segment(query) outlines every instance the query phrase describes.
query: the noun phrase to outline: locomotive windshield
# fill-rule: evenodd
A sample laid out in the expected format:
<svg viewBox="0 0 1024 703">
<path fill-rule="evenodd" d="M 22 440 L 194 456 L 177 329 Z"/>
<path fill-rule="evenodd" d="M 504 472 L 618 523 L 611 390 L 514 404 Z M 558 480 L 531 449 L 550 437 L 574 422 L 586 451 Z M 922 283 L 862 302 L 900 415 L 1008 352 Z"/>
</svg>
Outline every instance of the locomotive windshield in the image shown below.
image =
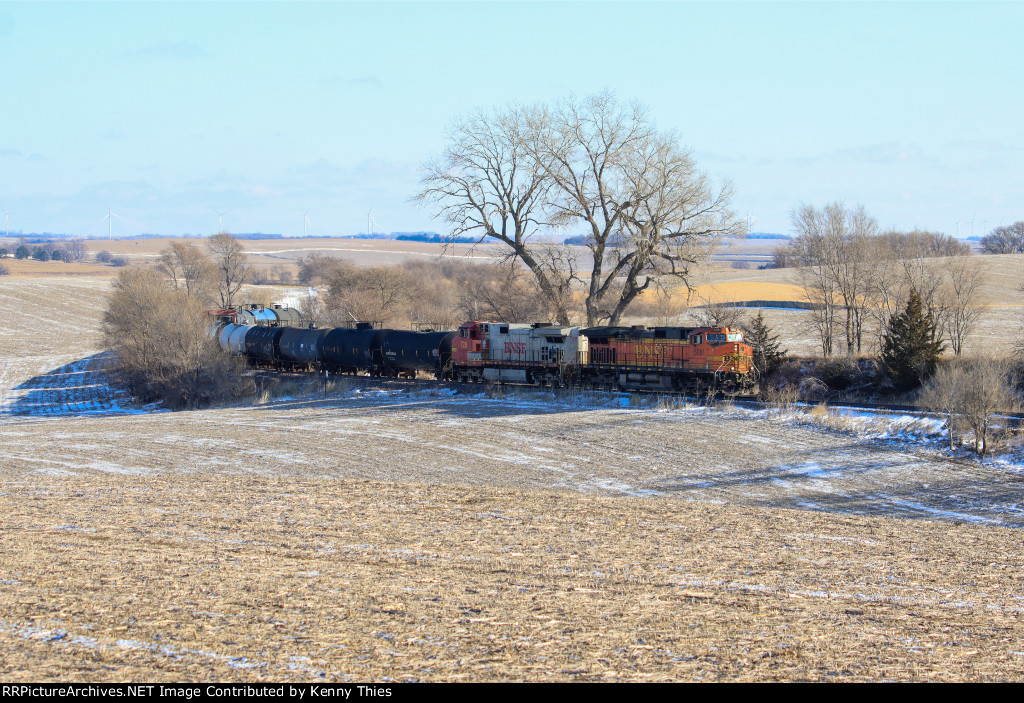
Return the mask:
<svg viewBox="0 0 1024 703">
<path fill-rule="evenodd" d="M 723 344 L 727 342 L 742 342 L 742 333 L 719 334 L 713 333 L 708 333 L 706 336 L 707 343 L 713 345 Z"/>
</svg>

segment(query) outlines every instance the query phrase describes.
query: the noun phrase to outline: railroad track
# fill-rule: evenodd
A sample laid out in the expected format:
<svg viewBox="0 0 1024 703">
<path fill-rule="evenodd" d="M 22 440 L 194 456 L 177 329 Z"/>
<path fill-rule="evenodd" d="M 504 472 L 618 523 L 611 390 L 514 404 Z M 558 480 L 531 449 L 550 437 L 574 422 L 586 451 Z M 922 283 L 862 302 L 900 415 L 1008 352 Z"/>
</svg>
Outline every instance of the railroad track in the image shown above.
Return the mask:
<svg viewBox="0 0 1024 703">
<path fill-rule="evenodd" d="M 407 379 L 386 378 L 360 375 L 336 374 L 330 376 L 328 380 L 344 379 L 365 389 L 382 390 L 397 390 L 414 385 L 424 388 L 449 388 L 459 393 L 472 394 L 480 393 L 482 388 L 497 388 L 514 389 L 518 392 L 541 394 L 555 392 L 573 393 L 572 387 L 557 389 L 536 385 L 459 383 L 425 378 Z M 881 414 L 909 414 L 914 416 L 945 419 L 946 414 L 924 411 L 914 406 L 882 403 L 835 401 L 791 403 L 792 407 L 808 409 L 823 405 L 832 408 L 840 408 L 853 411 L 860 410 Z M 675 393 L 667 393 L 654 390 L 577 390 L 581 393 L 609 393 L 625 397 L 636 394 L 703 404 L 714 402 L 728 402 L 735 406 L 753 409 L 766 409 L 777 405 L 754 399 L 720 397 L 710 400 L 705 397 Z M 298 380 L 311 380 L 311 373 L 262 370 L 255 371 L 257 379 L 278 380 L 289 377 Z M 1008 421 L 1008 426 L 1016 428 L 1024 425 L 1024 413 L 1002 412 L 994 414 Z"/>
</svg>

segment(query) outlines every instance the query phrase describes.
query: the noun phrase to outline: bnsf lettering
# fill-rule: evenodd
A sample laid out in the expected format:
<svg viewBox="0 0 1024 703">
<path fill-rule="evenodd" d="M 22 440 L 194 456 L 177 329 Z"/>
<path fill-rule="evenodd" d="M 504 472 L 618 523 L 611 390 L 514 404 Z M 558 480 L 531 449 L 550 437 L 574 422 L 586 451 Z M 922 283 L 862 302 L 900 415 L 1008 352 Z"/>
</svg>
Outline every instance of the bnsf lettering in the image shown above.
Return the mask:
<svg viewBox="0 0 1024 703">
<path fill-rule="evenodd" d="M 505 353 L 514 354 L 524 354 L 526 351 L 526 342 L 504 342 L 504 349 Z"/>
<path fill-rule="evenodd" d="M 664 356 L 664 348 L 654 345 L 638 344 L 635 348 L 636 358 L 637 362 L 646 364 L 657 363 L 662 363 Z"/>
</svg>

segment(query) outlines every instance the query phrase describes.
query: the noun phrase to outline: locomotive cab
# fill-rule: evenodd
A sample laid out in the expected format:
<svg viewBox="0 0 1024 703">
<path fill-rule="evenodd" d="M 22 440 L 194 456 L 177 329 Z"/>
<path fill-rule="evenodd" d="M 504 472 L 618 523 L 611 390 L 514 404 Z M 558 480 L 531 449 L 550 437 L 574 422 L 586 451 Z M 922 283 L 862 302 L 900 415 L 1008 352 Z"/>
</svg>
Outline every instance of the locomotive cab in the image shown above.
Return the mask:
<svg viewBox="0 0 1024 703">
<path fill-rule="evenodd" d="M 738 374 L 749 374 L 753 369 L 752 359 L 753 355 L 752 347 L 744 343 L 741 331 L 725 327 L 710 327 L 697 329 L 690 336 L 691 345 L 694 345 L 694 359 L 700 358 L 706 369 L 713 370 L 717 373 Z"/>
</svg>

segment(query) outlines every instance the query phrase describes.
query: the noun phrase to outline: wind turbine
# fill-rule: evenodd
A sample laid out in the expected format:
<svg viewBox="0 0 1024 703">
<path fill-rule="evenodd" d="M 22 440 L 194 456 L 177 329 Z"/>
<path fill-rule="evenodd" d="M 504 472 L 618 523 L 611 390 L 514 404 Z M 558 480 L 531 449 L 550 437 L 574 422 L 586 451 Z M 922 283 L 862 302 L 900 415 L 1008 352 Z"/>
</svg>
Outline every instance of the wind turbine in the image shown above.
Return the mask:
<svg viewBox="0 0 1024 703">
<path fill-rule="evenodd" d="M 9 213 L 5 209 L 3 210 L 5 217 L 5 237 L 9 237 Z"/>
<path fill-rule="evenodd" d="M 377 224 L 372 216 L 372 209 L 367 213 L 368 223 L 368 236 L 372 236 L 373 226 Z"/>
<path fill-rule="evenodd" d="M 311 224 L 308 216 L 309 208 L 303 214 L 303 237 L 307 237 L 307 225 L 311 230 Z"/>
<path fill-rule="evenodd" d="M 750 235 L 752 226 L 758 222 L 758 218 L 756 216 L 752 217 L 747 211 L 746 213 L 746 235 L 748 236 Z"/>
<path fill-rule="evenodd" d="M 108 212 L 100 221 L 101 223 L 104 219 L 108 221 L 108 239 L 112 239 L 112 219 L 114 215 L 108 205 Z"/>
<path fill-rule="evenodd" d="M 225 211 L 215 210 L 219 217 L 219 226 L 218 233 L 219 233 L 223 232 L 222 219 L 223 214 L 225 214 Z"/>
<path fill-rule="evenodd" d="M 108 213 L 99 221 L 108 220 L 108 239 L 112 239 L 112 221 L 113 217 L 117 217 L 127 222 L 138 225 L 140 224 L 136 222 L 123 217 L 116 213 L 113 213 L 108 205 Z"/>
</svg>

